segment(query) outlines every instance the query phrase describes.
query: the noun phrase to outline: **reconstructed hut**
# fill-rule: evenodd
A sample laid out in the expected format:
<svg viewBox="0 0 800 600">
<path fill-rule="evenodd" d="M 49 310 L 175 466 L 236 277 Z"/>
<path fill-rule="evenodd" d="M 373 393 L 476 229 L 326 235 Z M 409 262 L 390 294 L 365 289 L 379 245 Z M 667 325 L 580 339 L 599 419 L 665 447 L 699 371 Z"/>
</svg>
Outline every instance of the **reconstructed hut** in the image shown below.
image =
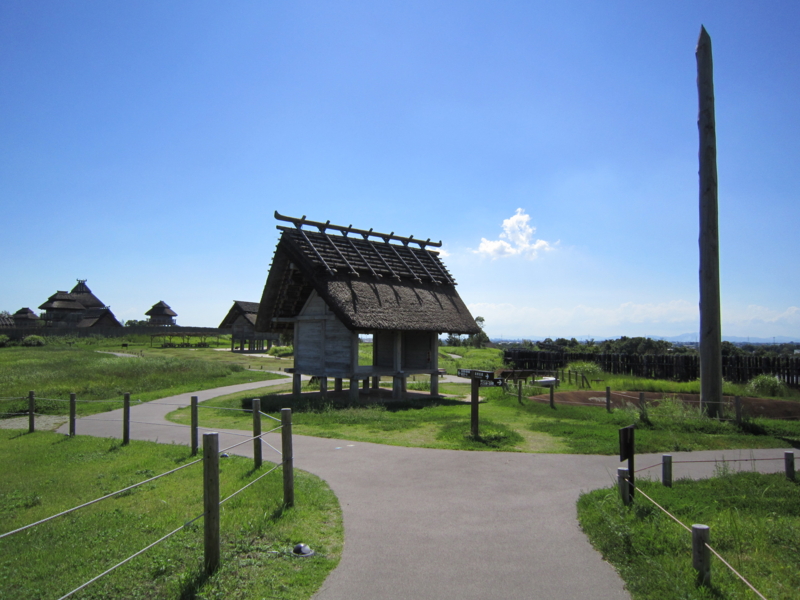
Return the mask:
<svg viewBox="0 0 800 600">
<path fill-rule="evenodd" d="M 231 351 L 237 350 L 241 351 L 262 351 L 269 348 L 279 338 L 278 334 L 256 332 L 255 327 L 259 306 L 257 302 L 234 301 L 233 305 L 219 326 L 219 329 L 231 329 Z"/>
<path fill-rule="evenodd" d="M 438 395 L 438 337 L 439 333 L 472 334 L 481 331 L 455 289 L 456 283 L 433 248 L 440 247 L 440 243 L 362 230 L 283 216 L 276 212 L 275 218 L 292 226 L 277 226 L 281 233 L 263 293 L 256 323 L 256 331 L 280 333 L 294 332 L 294 392 L 300 393 L 300 374 L 320 377 L 323 394 L 328 377 L 334 377 L 338 390 L 343 379 L 349 380 L 351 397 L 357 398 L 360 382 L 372 378 L 372 387 L 377 389 L 380 376 L 393 377 L 393 396 L 398 397 L 404 392 L 407 376 L 414 374 L 429 374 L 431 378 L 431 395 Z M 359 364 L 358 342 L 360 334 L 372 334 L 374 355 L 370 364 Z"/>
<path fill-rule="evenodd" d="M 25 307 L 20 309 L 12 315 L 13 322 L 13 326 L 19 328 L 26 328 L 38 326 L 39 318 L 30 308 Z"/>
<path fill-rule="evenodd" d="M 149 318 L 149 324 L 156 326 L 169 326 L 176 325 L 175 318 L 178 315 L 165 302 L 161 301 L 155 304 L 145 313 Z"/>
<path fill-rule="evenodd" d="M 38 308 L 44 311 L 41 317 L 47 327 L 90 327 L 101 326 L 122 327 L 109 308 L 93 294 L 86 284 L 86 280 L 79 280 L 71 292 L 59 291 L 49 297 L 47 301 Z"/>
</svg>

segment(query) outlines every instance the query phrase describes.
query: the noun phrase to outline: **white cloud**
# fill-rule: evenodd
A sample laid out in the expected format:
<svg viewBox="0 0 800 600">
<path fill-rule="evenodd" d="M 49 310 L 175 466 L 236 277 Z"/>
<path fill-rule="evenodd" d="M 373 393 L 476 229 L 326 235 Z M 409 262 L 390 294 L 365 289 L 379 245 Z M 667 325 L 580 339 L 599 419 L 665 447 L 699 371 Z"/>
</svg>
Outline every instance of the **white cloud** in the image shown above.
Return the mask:
<svg viewBox="0 0 800 600">
<path fill-rule="evenodd" d="M 519 255 L 531 260 L 536 258 L 539 251 L 549 251 L 553 249 L 553 245 L 544 240 L 533 239 L 536 229 L 529 224 L 530 218 L 522 208 L 518 208 L 513 216 L 503 221 L 502 226 L 503 231 L 500 235 L 498 240 L 489 240 L 482 238 L 479 246 L 475 253 L 488 256 L 494 260 L 503 257 Z"/>
</svg>

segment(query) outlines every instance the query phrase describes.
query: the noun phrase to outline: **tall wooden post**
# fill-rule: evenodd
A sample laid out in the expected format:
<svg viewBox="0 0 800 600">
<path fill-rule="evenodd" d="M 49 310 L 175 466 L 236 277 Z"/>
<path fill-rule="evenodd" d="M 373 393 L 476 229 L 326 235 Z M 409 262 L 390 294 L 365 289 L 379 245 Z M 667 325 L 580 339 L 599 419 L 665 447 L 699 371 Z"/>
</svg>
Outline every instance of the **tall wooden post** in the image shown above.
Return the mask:
<svg viewBox="0 0 800 600">
<path fill-rule="evenodd" d="M 252 412 L 253 418 L 254 468 L 257 469 L 261 467 L 262 463 L 262 447 L 261 432 L 262 434 L 261 422 L 260 399 L 256 398 L 252 400 Z"/>
<path fill-rule="evenodd" d="M 293 455 L 292 438 L 292 412 L 290 408 L 283 408 L 281 411 L 282 435 L 282 459 L 284 502 L 284 506 L 294 506 L 294 501 Z"/>
<path fill-rule="evenodd" d="M 471 434 L 474 440 L 479 438 L 479 400 L 480 380 L 476 378 L 471 378 Z"/>
<path fill-rule="evenodd" d="M 124 393 L 123 404 L 123 436 L 122 445 L 128 445 L 130 441 L 130 393 Z"/>
<path fill-rule="evenodd" d="M 700 355 L 701 407 L 709 417 L 719 418 L 722 408 L 722 374 L 719 263 L 718 208 L 718 185 L 716 161 L 716 142 L 712 52 L 710 36 L 702 26 L 696 50 L 699 108 L 698 119 L 699 141 L 699 184 L 700 224 L 699 244 L 700 252 Z"/>
<path fill-rule="evenodd" d="M 29 433 L 33 433 L 35 430 L 35 391 L 29 391 L 28 400 L 28 409 L 29 429 Z"/>
<path fill-rule="evenodd" d="M 191 453 L 193 456 L 197 454 L 198 450 L 198 429 L 199 425 L 198 412 L 198 396 L 191 396 L 191 407 L 190 411 L 191 419 L 191 432 L 190 436 L 191 446 Z"/>
<path fill-rule="evenodd" d="M 206 573 L 210 575 L 218 568 L 220 560 L 220 515 L 219 502 L 220 498 L 219 477 L 219 450 L 218 433 L 212 432 L 203 434 L 204 496 L 204 564 Z"/>
<path fill-rule="evenodd" d="M 76 393 L 70 393 L 69 406 L 70 417 L 69 424 L 69 436 L 73 438 L 76 434 Z"/>
</svg>

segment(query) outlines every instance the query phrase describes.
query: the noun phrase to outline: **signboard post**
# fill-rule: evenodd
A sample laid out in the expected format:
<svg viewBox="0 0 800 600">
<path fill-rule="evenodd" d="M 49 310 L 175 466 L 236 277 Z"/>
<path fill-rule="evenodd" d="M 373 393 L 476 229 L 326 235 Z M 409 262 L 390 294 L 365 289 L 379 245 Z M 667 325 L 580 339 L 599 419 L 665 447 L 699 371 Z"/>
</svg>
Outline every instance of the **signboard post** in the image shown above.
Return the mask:
<svg viewBox="0 0 800 600">
<path fill-rule="evenodd" d="M 471 379 L 471 434 L 474 439 L 479 438 L 479 388 L 482 386 L 503 386 L 503 379 L 495 377 L 493 371 L 483 371 L 468 369 L 458 369 L 457 373 L 459 377 Z"/>
<path fill-rule="evenodd" d="M 619 429 L 620 453 L 620 461 L 628 460 L 628 472 L 629 490 L 630 498 L 633 499 L 635 490 L 634 471 L 634 456 L 635 452 L 634 437 L 634 424 L 626 427 Z"/>
</svg>

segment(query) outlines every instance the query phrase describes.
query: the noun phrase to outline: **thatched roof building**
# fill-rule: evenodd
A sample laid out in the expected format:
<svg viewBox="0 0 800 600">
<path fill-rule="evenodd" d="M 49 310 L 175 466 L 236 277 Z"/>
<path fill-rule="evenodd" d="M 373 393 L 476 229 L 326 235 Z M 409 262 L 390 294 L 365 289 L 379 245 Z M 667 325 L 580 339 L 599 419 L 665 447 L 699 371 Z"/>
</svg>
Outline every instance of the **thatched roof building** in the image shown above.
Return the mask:
<svg viewBox="0 0 800 600">
<path fill-rule="evenodd" d="M 38 325 L 39 317 L 30 308 L 26 307 L 20 309 L 13 314 L 11 318 L 13 319 L 13 326 L 21 328 L 34 327 Z"/>
<path fill-rule="evenodd" d="M 256 325 L 256 331 L 294 332 L 295 374 L 302 373 L 322 377 L 349 378 L 357 391 L 358 379 L 390 375 L 394 378 L 396 396 L 404 387 L 405 379 L 409 373 L 432 374 L 432 393 L 437 393 L 435 382 L 438 371 L 438 333 L 473 334 L 480 330 L 455 288 L 455 281 L 433 248 L 440 247 L 440 243 L 362 230 L 282 216 L 276 212 L 274 217 L 293 226 L 277 226 L 281 233 L 261 300 Z M 373 365 L 358 365 L 358 334 L 373 334 Z"/>
<path fill-rule="evenodd" d="M 149 322 L 151 325 L 164 326 L 176 325 L 175 318 L 178 314 L 173 311 L 169 305 L 162 301 L 160 301 L 155 304 L 144 314 L 151 318 L 149 318 Z"/>
<path fill-rule="evenodd" d="M 279 335 L 275 333 L 256 332 L 255 326 L 260 303 L 243 301 L 234 301 L 233 305 L 219 326 L 219 329 L 231 329 L 231 350 L 249 351 L 253 352 L 262 351 L 271 347 L 273 342 L 278 341 Z"/>
<path fill-rule="evenodd" d="M 90 327 L 101 326 L 122 327 L 109 308 L 93 294 L 86 284 L 86 280 L 79 280 L 71 292 L 59 291 L 49 297 L 47 301 L 38 307 L 45 312 L 41 316 L 47 327 Z"/>
</svg>

